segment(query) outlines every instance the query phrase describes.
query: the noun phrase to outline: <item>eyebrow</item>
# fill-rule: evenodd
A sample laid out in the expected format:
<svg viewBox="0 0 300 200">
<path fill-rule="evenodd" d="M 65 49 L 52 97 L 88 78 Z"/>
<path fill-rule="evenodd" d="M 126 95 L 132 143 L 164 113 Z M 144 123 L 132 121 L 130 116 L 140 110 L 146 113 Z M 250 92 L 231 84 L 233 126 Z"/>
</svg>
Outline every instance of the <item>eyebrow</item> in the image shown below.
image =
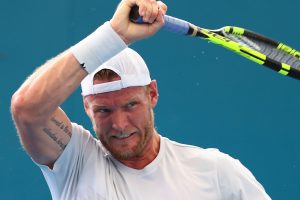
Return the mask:
<svg viewBox="0 0 300 200">
<path fill-rule="evenodd" d="M 121 107 L 125 106 L 129 103 L 134 102 L 140 102 L 139 98 L 137 97 L 133 97 L 132 98 L 128 98 L 128 99 L 123 101 L 125 102 L 121 104 Z M 107 108 L 112 107 L 108 105 L 103 103 L 96 103 L 91 107 L 94 111 L 94 109 L 101 108 Z"/>
<path fill-rule="evenodd" d="M 109 107 L 104 105 L 93 105 L 91 108 L 93 112 L 98 110 L 99 109 L 109 109 Z"/>
<path fill-rule="evenodd" d="M 105 108 L 110 106 L 104 105 L 94 105 L 93 104 L 92 109 L 97 108 Z"/>
<path fill-rule="evenodd" d="M 129 103 L 136 102 L 140 102 L 140 100 L 136 97 L 132 97 L 134 98 L 131 98 L 125 101 L 127 102 L 123 104 L 123 106 L 127 105 Z"/>
</svg>

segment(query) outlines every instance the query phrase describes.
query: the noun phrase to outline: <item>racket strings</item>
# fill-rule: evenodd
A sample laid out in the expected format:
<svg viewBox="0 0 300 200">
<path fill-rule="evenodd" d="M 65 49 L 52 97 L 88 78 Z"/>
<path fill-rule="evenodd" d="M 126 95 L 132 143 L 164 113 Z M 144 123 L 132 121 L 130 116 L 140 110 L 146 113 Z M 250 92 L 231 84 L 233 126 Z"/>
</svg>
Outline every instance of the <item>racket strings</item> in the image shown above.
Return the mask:
<svg viewBox="0 0 300 200">
<path fill-rule="evenodd" d="M 261 47 L 259 46 L 251 40 L 244 36 L 240 35 L 229 34 L 224 32 L 223 31 L 224 36 L 236 42 L 237 42 L 242 45 L 248 47 L 252 49 L 255 49 L 257 51 L 261 51 Z"/>
<path fill-rule="evenodd" d="M 224 36 L 240 44 L 241 45 L 255 50 L 278 62 L 287 64 L 288 65 L 295 69 L 300 70 L 300 62 L 299 58 L 288 53 L 280 49 L 278 49 L 272 45 L 265 42 L 261 41 L 241 35 L 236 35 L 228 33 L 223 32 Z"/>
</svg>

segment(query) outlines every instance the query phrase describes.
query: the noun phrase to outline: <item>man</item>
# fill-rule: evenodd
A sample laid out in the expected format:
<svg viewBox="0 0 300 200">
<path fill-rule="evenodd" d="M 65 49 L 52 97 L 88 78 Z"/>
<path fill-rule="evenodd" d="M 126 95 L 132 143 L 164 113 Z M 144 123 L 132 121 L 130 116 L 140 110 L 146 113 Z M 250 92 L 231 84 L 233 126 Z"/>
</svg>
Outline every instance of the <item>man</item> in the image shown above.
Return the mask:
<svg viewBox="0 0 300 200">
<path fill-rule="evenodd" d="M 155 80 L 151 80 L 148 69 L 142 58 L 134 51 L 126 47 L 126 45 L 154 34 L 163 24 L 163 16 L 166 11 L 166 4 L 152 0 L 123 0 L 111 20 L 100 27 L 92 34 L 65 52 L 46 63 L 30 76 L 13 96 L 11 109 L 22 144 L 28 153 L 41 169 L 49 186 L 53 199 L 106 199 L 110 200 L 125 199 L 133 200 L 142 199 L 200 199 L 211 200 L 258 199 L 262 200 L 270 199 L 262 187 L 255 179 L 251 173 L 236 160 L 216 150 L 206 149 L 180 144 L 169 140 L 158 134 L 154 127 L 153 109 L 158 101 L 158 91 Z M 71 122 L 59 106 L 81 83 L 85 111 L 90 118 L 97 136 L 100 140 L 93 138 L 90 133 L 81 126 Z M 129 12 L 134 5 L 139 5 L 139 13 L 147 24 L 140 25 L 132 23 L 128 20 Z"/>
</svg>

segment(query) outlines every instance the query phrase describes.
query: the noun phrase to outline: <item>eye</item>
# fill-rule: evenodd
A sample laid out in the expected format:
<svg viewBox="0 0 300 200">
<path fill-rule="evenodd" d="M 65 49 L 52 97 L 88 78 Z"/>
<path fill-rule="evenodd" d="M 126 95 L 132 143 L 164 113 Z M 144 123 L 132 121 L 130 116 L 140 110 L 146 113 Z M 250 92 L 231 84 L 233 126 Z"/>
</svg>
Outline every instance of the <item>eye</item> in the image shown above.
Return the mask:
<svg viewBox="0 0 300 200">
<path fill-rule="evenodd" d="M 94 110 L 94 113 L 104 113 L 102 114 L 106 113 L 109 113 L 111 110 L 107 108 L 98 108 Z"/>
<path fill-rule="evenodd" d="M 130 103 L 126 104 L 126 108 L 130 109 L 135 107 L 137 104 L 138 103 L 134 101 L 132 102 L 128 102 Z"/>
<path fill-rule="evenodd" d="M 110 111 L 110 109 L 104 108 L 100 109 L 99 108 L 98 112 L 103 113 L 109 113 Z"/>
</svg>

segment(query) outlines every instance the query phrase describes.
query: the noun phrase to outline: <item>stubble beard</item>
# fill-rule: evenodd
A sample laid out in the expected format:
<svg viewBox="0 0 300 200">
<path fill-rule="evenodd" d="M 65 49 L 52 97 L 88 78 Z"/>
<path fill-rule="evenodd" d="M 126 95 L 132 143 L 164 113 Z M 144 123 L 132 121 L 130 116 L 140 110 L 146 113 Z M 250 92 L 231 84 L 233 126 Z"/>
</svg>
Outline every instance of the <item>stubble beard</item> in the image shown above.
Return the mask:
<svg viewBox="0 0 300 200">
<path fill-rule="evenodd" d="M 101 142 L 106 149 L 107 150 L 109 151 L 112 156 L 119 160 L 128 160 L 134 158 L 138 158 L 143 152 L 145 148 L 151 137 L 153 137 L 154 133 L 154 114 L 152 108 L 150 108 L 150 116 L 149 121 L 145 124 L 144 131 L 144 135 L 141 135 L 141 137 L 136 146 L 133 147 L 125 151 L 122 151 L 118 150 L 111 145 L 107 143 L 103 136 L 103 135 L 100 130 L 98 131 L 95 130 Z"/>
</svg>

